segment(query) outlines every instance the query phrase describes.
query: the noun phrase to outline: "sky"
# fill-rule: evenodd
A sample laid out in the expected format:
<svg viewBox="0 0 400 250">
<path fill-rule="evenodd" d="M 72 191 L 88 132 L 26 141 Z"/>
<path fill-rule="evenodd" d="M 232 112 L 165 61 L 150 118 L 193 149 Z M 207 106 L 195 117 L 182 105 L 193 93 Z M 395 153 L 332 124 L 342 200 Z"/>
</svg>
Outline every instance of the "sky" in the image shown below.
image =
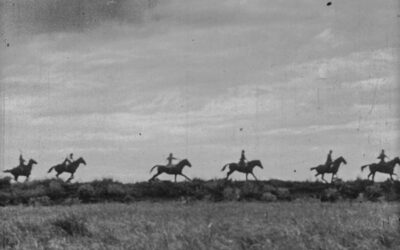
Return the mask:
<svg viewBox="0 0 400 250">
<path fill-rule="evenodd" d="M 165 164 L 169 152 L 181 159 L 188 158 L 193 167 L 182 170 L 189 177 L 208 179 L 225 177 L 221 169 L 224 164 L 239 161 L 241 149 L 245 149 L 248 160 L 257 159 L 262 161 L 264 168 L 253 170 L 260 179 L 315 180 L 310 168 L 325 162 L 328 151 L 333 149 L 333 158 L 343 156 L 349 163 L 340 167 L 338 177 L 347 180 L 367 177 L 360 170 L 361 165 L 374 162 L 382 148 L 390 158 L 400 155 L 399 70 L 399 48 L 400 2 L 396 0 L 381 1 L 369 0 L 335 0 L 330 7 L 322 0 L 184 0 L 0 0 L 0 39 L 1 127 L 2 137 L 0 170 L 17 166 L 19 152 L 37 161 L 30 178 L 37 179 L 54 177 L 46 173 L 48 168 L 63 161 L 67 154 L 73 152 L 75 157 L 83 156 L 88 163 L 77 170 L 76 181 L 111 178 L 125 182 L 143 181 L 151 177 L 150 168 L 157 164 Z M 232 179 L 243 180 L 244 174 L 234 173 Z M 173 180 L 172 176 L 161 176 L 161 180 Z M 385 180 L 387 176 L 377 174 L 377 180 Z"/>
</svg>

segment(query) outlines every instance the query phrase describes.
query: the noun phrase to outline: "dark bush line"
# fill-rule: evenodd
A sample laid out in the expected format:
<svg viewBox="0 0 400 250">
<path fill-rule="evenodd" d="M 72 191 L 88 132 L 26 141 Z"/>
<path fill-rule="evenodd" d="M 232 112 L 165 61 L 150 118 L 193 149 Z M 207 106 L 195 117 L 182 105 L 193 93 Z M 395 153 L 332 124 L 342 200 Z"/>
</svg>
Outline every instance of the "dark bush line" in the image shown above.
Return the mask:
<svg viewBox="0 0 400 250">
<path fill-rule="evenodd" d="M 218 179 L 208 180 L 195 179 L 191 182 L 182 182 L 176 183 L 165 181 L 131 183 L 125 184 L 109 179 L 98 180 L 82 183 L 67 183 L 59 179 L 51 179 L 39 180 L 23 183 L 11 183 L 11 179 L 7 177 L 0 180 L 0 206 L 24 204 L 29 205 L 54 205 L 58 204 L 69 205 L 78 203 L 121 202 L 127 203 L 142 200 L 202 200 L 217 201 L 232 200 L 289 201 L 297 199 L 316 199 L 333 202 L 339 200 L 362 200 L 378 201 L 382 200 L 393 201 L 400 201 L 400 181 L 375 183 L 367 180 L 359 180 L 329 184 L 318 182 L 308 182 L 273 180 L 255 182 L 233 181 L 227 181 Z"/>
</svg>

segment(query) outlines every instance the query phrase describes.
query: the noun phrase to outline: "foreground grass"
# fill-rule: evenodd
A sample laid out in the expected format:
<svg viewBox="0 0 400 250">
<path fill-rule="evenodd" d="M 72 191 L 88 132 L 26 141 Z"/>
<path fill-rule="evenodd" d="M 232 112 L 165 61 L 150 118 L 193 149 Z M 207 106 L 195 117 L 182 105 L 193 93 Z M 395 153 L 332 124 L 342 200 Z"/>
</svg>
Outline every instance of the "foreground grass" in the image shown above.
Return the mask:
<svg viewBox="0 0 400 250">
<path fill-rule="evenodd" d="M 195 202 L 188 204 L 170 202 L 139 202 L 131 204 L 121 204 L 117 203 L 65 206 L 41 207 L 10 207 L 0 208 L 0 248 L 9 249 L 399 249 L 400 244 L 398 219 L 399 203 L 355 203 L 283 202 L 271 203 L 249 202 L 225 202 L 221 203 Z"/>
</svg>

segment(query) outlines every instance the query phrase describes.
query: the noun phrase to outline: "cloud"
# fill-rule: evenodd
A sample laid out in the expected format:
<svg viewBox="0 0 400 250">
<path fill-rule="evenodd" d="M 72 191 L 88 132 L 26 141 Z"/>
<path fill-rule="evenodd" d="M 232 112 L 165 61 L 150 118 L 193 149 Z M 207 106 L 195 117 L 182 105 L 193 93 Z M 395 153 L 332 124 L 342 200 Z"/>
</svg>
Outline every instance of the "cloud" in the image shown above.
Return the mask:
<svg viewBox="0 0 400 250">
<path fill-rule="evenodd" d="M 6 1 L 2 2 L 2 12 L 3 20 L 7 21 L 8 26 L 12 26 L 20 31 L 31 33 L 70 31 L 76 31 L 80 32 L 92 27 L 96 27 L 106 21 L 111 21 L 135 23 L 140 23 L 143 19 L 147 11 L 157 5 L 158 0 L 88 0 L 84 1 L 78 0 L 59 0 L 55 1 L 49 0 L 23 0 L 21 1 Z"/>
<path fill-rule="evenodd" d="M 331 28 L 328 28 L 324 30 L 315 37 L 316 39 L 328 44 L 333 47 L 337 47 L 343 44 L 344 43 L 343 39 L 339 37 L 333 32 Z"/>
</svg>

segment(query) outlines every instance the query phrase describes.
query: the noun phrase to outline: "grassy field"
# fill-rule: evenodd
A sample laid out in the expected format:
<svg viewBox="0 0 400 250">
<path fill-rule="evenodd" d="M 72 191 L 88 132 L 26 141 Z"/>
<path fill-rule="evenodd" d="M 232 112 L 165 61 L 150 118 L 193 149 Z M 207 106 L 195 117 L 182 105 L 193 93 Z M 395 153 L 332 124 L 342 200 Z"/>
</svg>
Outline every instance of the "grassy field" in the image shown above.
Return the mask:
<svg viewBox="0 0 400 250">
<path fill-rule="evenodd" d="M 216 203 L 201 201 L 185 203 L 176 201 L 160 202 L 151 202 L 146 201 L 128 204 L 110 203 L 65 206 L 35 207 L 16 206 L 0 208 L 0 248 L 9 249 L 228 249 L 400 249 L 399 228 L 399 203 L 342 202 L 334 203 L 308 202 L 275 202 L 271 203 L 253 202 L 224 202 Z"/>
</svg>

